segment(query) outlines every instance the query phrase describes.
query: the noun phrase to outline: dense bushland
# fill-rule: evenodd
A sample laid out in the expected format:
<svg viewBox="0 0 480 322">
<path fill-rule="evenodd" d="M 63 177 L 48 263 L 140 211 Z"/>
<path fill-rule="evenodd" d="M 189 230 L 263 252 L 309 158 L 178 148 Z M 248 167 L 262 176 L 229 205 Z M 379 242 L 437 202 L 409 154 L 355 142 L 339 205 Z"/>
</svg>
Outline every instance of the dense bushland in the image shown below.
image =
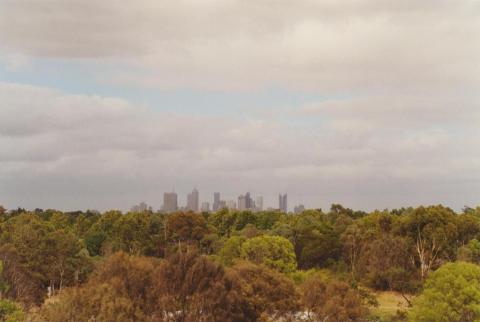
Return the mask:
<svg viewBox="0 0 480 322">
<path fill-rule="evenodd" d="M 480 209 L 465 208 L 460 214 L 440 205 L 435 206 L 376 211 L 367 213 L 333 205 L 329 211 L 309 210 L 296 215 L 268 211 L 255 213 L 223 210 L 213 213 L 180 212 L 172 214 L 150 212 L 62 212 L 54 210 L 6 210 L 0 207 L 0 320 L 7 321 L 29 320 L 34 321 L 372 321 L 391 320 L 438 321 L 439 316 L 451 321 L 475 321 L 480 319 L 480 284 L 478 278 L 480 255 Z M 390 317 L 375 316 L 371 309 L 376 305 L 374 291 L 396 291 L 412 306 L 409 310 Z"/>
</svg>

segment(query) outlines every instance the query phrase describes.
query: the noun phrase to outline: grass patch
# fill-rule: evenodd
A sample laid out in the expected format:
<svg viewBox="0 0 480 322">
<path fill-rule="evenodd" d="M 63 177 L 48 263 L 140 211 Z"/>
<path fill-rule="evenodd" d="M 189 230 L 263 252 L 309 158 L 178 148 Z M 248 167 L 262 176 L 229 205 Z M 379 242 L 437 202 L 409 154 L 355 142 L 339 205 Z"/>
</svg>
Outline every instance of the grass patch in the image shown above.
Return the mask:
<svg viewBox="0 0 480 322">
<path fill-rule="evenodd" d="M 407 311 L 409 307 L 407 302 L 400 293 L 388 291 L 383 292 L 373 292 L 377 299 L 378 303 L 378 307 L 372 309 L 372 313 L 380 319 L 380 321 L 398 321 L 394 319 L 397 315 L 397 311 Z"/>
</svg>

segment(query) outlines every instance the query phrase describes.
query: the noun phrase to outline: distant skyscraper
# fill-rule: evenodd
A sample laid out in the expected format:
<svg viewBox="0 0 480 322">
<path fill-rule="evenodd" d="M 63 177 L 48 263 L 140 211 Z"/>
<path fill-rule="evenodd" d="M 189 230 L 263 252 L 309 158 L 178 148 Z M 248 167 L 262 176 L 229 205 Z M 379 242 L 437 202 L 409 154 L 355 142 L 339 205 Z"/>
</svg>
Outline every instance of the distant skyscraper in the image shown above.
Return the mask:
<svg viewBox="0 0 480 322">
<path fill-rule="evenodd" d="M 222 200 L 220 200 L 218 205 L 218 209 L 217 210 L 223 209 L 227 208 L 227 204 L 226 201 Z"/>
<path fill-rule="evenodd" d="M 300 204 L 294 207 L 294 213 L 299 214 L 303 212 L 304 210 L 305 212 L 305 208 L 303 204 Z"/>
<path fill-rule="evenodd" d="M 251 197 L 250 198 L 250 194 L 248 191 L 245 195 L 245 205 L 246 209 L 250 209 L 254 208 L 253 201 Z"/>
<path fill-rule="evenodd" d="M 261 211 L 263 211 L 263 197 L 261 196 L 257 196 L 255 202 L 256 210 Z"/>
<path fill-rule="evenodd" d="M 131 208 L 131 212 L 139 212 L 152 211 L 152 207 L 148 206 L 146 203 L 142 201 L 140 204 L 132 206 Z"/>
<path fill-rule="evenodd" d="M 194 189 L 191 193 L 187 195 L 187 209 L 196 212 L 200 211 L 199 210 L 199 193 L 197 189 Z"/>
<path fill-rule="evenodd" d="M 210 206 L 209 202 L 202 202 L 201 209 L 202 212 L 209 212 L 210 210 Z"/>
<path fill-rule="evenodd" d="M 220 199 L 220 192 L 214 192 L 214 199 L 213 203 L 212 208 L 213 211 L 217 211 L 219 209 Z"/>
<path fill-rule="evenodd" d="M 288 194 L 281 195 L 283 194 L 279 194 L 279 207 L 280 211 L 287 213 L 288 212 L 287 195 Z"/>
<path fill-rule="evenodd" d="M 242 211 L 247 209 L 246 206 L 246 197 L 244 195 L 240 195 L 238 198 L 238 210 Z"/>
<path fill-rule="evenodd" d="M 177 195 L 175 192 L 171 192 L 169 193 L 164 193 L 163 211 L 168 213 L 177 211 L 178 209 L 178 202 Z"/>
<path fill-rule="evenodd" d="M 229 209 L 236 209 L 236 202 L 233 200 L 228 200 L 226 203 L 226 207 Z"/>
</svg>

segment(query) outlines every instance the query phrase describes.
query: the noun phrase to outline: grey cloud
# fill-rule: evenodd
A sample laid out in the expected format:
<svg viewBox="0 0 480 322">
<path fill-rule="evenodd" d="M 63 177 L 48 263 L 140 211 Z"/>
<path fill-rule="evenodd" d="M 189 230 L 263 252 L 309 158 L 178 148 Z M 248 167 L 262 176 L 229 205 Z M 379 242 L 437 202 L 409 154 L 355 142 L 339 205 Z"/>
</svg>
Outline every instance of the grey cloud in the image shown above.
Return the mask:
<svg viewBox="0 0 480 322">
<path fill-rule="evenodd" d="M 480 76 L 478 61 L 480 45 L 476 40 L 480 31 L 480 3 L 476 1 L 392 1 L 388 0 L 348 1 L 204 1 L 200 2 L 183 0 L 171 2 L 144 0 L 129 2 L 115 0 L 97 1 L 43 1 L 7 0 L 0 2 L 0 37 L 5 51 L 22 55 L 70 58 L 98 58 L 112 56 L 111 60 L 129 67 L 127 72 L 121 69 L 112 74 L 99 75 L 101 79 L 122 84 L 165 88 L 194 88 L 214 90 L 241 90 L 278 85 L 298 89 L 320 90 L 328 92 L 369 91 L 381 88 L 426 90 L 437 89 L 473 89 Z"/>
<path fill-rule="evenodd" d="M 264 195 L 273 206 L 278 191 L 290 191 L 292 202 L 301 201 L 312 207 L 327 207 L 329 202 L 344 202 L 353 207 L 391 207 L 414 203 L 443 202 L 455 207 L 477 202 L 473 191 L 480 192 L 480 174 L 478 130 L 470 126 L 462 130 L 451 131 L 434 127 L 405 126 L 403 131 L 389 130 L 389 123 L 382 122 L 381 118 L 365 117 L 361 113 L 336 111 L 343 108 L 352 109 L 353 105 L 325 107 L 330 119 L 320 128 L 312 132 L 303 126 L 258 119 L 242 122 L 224 117 L 189 117 L 158 112 L 114 98 L 72 95 L 46 88 L 4 83 L 0 85 L 0 179 L 1 202 L 8 206 L 79 208 L 125 208 L 143 198 L 158 207 L 161 202 L 161 193 L 174 187 L 182 194 L 196 185 L 202 190 L 204 200 L 215 190 L 221 190 L 229 199 L 243 191 L 252 190 Z M 462 118 L 452 118 L 451 122 L 443 122 L 444 126 L 453 126 L 457 129 L 467 122 Z M 357 120 L 366 124 L 363 132 L 354 127 Z M 373 114 L 384 111 L 372 105 Z M 324 112 L 321 108 L 314 111 L 314 117 Z M 337 126 L 343 121 L 344 127 Z"/>
</svg>

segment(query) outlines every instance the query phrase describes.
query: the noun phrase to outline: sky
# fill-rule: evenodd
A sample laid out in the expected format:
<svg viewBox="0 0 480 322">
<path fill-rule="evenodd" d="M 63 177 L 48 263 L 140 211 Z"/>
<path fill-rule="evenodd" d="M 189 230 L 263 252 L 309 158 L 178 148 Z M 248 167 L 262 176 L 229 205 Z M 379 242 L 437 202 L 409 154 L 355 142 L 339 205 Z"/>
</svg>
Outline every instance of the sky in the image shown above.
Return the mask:
<svg viewBox="0 0 480 322">
<path fill-rule="evenodd" d="M 0 203 L 7 208 L 126 209 L 142 200 L 159 209 L 165 191 L 178 191 L 180 205 L 185 204 L 186 194 L 197 186 L 202 201 L 212 201 L 214 191 L 221 191 L 223 200 L 235 199 L 245 191 L 264 196 L 265 206 L 277 206 L 279 193 L 289 193 L 289 209 L 302 202 L 306 207 L 328 209 L 331 203 L 367 210 L 442 203 L 459 211 L 463 207 L 480 205 L 480 0 L 254 0 L 133 0 L 0 0 Z"/>
</svg>

